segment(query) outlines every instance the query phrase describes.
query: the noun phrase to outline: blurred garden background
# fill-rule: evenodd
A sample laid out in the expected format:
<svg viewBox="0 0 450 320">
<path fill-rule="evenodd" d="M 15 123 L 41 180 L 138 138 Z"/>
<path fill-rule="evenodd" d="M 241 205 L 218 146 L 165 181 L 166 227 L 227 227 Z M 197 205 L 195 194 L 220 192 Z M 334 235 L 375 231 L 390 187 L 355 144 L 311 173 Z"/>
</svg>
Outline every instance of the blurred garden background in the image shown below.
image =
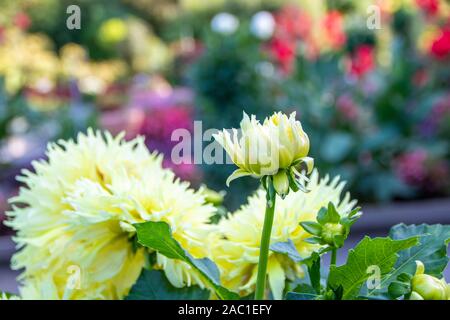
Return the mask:
<svg viewBox="0 0 450 320">
<path fill-rule="evenodd" d="M 29 168 L 32 160 L 45 157 L 45 147 L 49 141 L 72 137 L 90 127 L 105 129 L 115 133 L 125 131 L 127 139 L 144 134 L 149 148 L 166 154 L 165 165 L 197 187 L 204 184 L 217 191 L 225 189 L 225 179 L 235 168 L 231 165 L 215 165 L 173 164 L 169 158 L 176 142 L 171 140 L 172 131 L 178 128 L 194 131 L 194 120 L 202 121 L 203 130 L 238 127 L 243 110 L 262 119 L 274 111 L 296 112 L 311 140 L 311 153 L 321 174 L 339 175 L 348 182 L 347 188 L 366 210 L 365 227 L 377 232 L 394 222 L 450 222 L 450 137 L 450 0 L 444 0 L 137 0 L 0 0 L 0 222 L 8 208 L 7 199 L 16 194 L 19 185 L 15 178 L 22 168 Z M 14 279 L 5 271 L 11 251 L 10 231 L 1 224 L 0 231 L 0 276 L 0 284 L 14 293 Z M 257 186 L 257 181 L 244 179 L 227 189 L 224 205 L 230 210 L 236 209 Z M 81 12 L 79 29 L 68 29 L 67 20 L 71 15 L 67 8 L 76 4 Z"/>
</svg>

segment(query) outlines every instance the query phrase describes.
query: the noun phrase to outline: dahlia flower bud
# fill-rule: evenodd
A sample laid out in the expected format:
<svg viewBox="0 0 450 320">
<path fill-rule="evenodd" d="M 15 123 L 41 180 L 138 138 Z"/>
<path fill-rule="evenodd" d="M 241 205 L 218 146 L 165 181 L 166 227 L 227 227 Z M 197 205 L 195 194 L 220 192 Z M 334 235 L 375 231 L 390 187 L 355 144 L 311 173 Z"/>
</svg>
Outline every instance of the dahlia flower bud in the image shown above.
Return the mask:
<svg viewBox="0 0 450 320">
<path fill-rule="evenodd" d="M 283 169 L 290 169 L 302 162 L 306 165 L 308 173 L 312 170 L 313 164 L 313 159 L 308 157 L 309 147 L 309 139 L 307 135 L 303 130 L 300 122 L 295 119 L 295 112 L 288 116 L 279 112 L 266 119 L 262 125 L 253 114 L 251 117 L 244 113 L 244 117 L 240 124 L 241 130 L 241 137 L 238 137 L 238 130 L 232 129 L 232 137 L 229 132 L 224 130 L 213 136 L 222 146 L 235 164 L 239 167 L 227 180 L 227 186 L 234 179 L 244 176 L 252 176 L 256 178 L 260 178 L 264 176 L 273 176 L 280 172 L 280 176 L 277 178 L 281 191 L 285 191 L 285 186 L 289 176 L 283 177 L 280 170 Z"/>
<path fill-rule="evenodd" d="M 412 292 L 410 296 L 410 300 L 445 300 L 449 299 L 448 292 L 449 291 L 448 286 L 444 279 L 439 279 L 429 275 L 424 274 L 425 269 L 423 263 L 420 261 L 416 261 L 417 268 L 414 276 L 411 280 Z"/>
<path fill-rule="evenodd" d="M 283 198 L 288 194 L 289 190 L 289 179 L 284 169 L 282 169 L 274 176 L 273 177 L 273 185 L 276 192 Z"/>
<path fill-rule="evenodd" d="M 339 223 L 326 223 L 322 226 L 322 230 L 321 234 L 322 238 L 327 244 L 332 245 L 334 244 L 335 238 L 337 236 L 344 236 L 345 234 L 345 229 L 343 225 Z"/>
</svg>

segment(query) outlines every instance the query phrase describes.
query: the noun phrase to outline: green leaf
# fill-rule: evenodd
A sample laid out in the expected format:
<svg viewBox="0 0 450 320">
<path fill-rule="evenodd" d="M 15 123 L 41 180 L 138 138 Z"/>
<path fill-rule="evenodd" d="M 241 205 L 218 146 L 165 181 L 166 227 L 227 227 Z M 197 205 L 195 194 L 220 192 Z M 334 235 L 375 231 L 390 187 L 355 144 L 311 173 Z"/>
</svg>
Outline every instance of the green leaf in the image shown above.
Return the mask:
<svg viewBox="0 0 450 320">
<path fill-rule="evenodd" d="M 322 231 L 322 227 L 319 223 L 312 221 L 303 221 L 305 222 L 300 222 L 300 224 L 306 232 L 316 236 L 320 236 Z"/>
<path fill-rule="evenodd" d="M 358 207 L 354 209 L 347 215 L 342 217 L 340 221 L 340 223 L 346 227 L 347 232 L 347 236 L 350 230 L 350 228 L 362 215 L 361 211 L 360 213 L 361 208 L 359 207 Z"/>
<path fill-rule="evenodd" d="M 299 262 L 303 261 L 297 250 L 294 244 L 291 239 L 287 239 L 289 240 L 286 242 L 278 242 L 270 245 L 270 249 L 274 252 L 286 255 L 295 262 Z"/>
<path fill-rule="evenodd" d="M 328 210 L 327 214 L 328 216 L 328 220 L 327 222 L 335 223 L 339 223 L 341 218 L 340 214 L 337 211 L 333 203 L 330 201 L 328 205 Z"/>
<path fill-rule="evenodd" d="M 330 246 L 323 246 L 318 250 L 314 252 L 308 257 L 303 259 L 302 262 L 304 264 L 308 266 L 312 266 L 312 265 L 317 258 L 316 254 L 320 256 L 332 250 L 332 247 Z M 313 239 L 311 238 L 306 238 L 305 241 L 309 239 Z"/>
<path fill-rule="evenodd" d="M 359 300 L 393 300 L 389 297 L 384 295 L 371 296 L 367 296 L 361 295 L 356 298 Z"/>
<path fill-rule="evenodd" d="M 332 288 L 332 291 L 334 295 L 333 298 L 333 300 L 342 300 L 343 298 L 344 289 L 342 285 L 339 285 L 336 289 Z"/>
<path fill-rule="evenodd" d="M 21 299 L 18 295 L 3 291 L 0 291 L 0 302 L 2 299 L 2 297 L 6 297 L 7 300 L 19 300 Z"/>
<path fill-rule="evenodd" d="M 316 293 L 315 289 L 311 286 L 305 283 L 300 283 L 291 291 L 297 293 L 315 294 L 317 294 Z"/>
<path fill-rule="evenodd" d="M 390 237 L 395 240 L 407 238 L 413 236 L 419 236 L 419 244 L 399 252 L 399 257 L 395 265 L 395 270 L 381 281 L 380 289 L 370 291 L 366 294 L 370 296 L 382 293 L 386 293 L 390 283 L 396 280 L 398 276 L 405 274 L 414 275 L 416 268 L 415 260 L 419 260 L 424 263 L 426 273 L 441 278 L 449 259 L 447 255 L 447 245 L 446 241 L 450 238 L 450 226 L 437 224 L 433 225 L 421 224 L 423 225 L 411 225 L 399 224 L 391 228 Z"/>
<path fill-rule="evenodd" d="M 304 239 L 305 242 L 312 244 L 324 244 L 324 243 L 320 237 L 312 237 Z"/>
<path fill-rule="evenodd" d="M 164 222 L 155 222 L 149 221 L 142 223 L 134 224 L 137 231 L 137 235 L 139 244 L 157 251 L 161 254 L 171 259 L 175 259 L 183 261 L 190 265 L 200 273 L 208 284 L 215 290 L 215 292 L 219 299 L 233 300 L 239 298 L 239 295 L 228 290 L 220 285 L 220 275 L 217 267 L 209 258 L 196 259 L 187 252 L 181 246 L 172 236 L 170 226 Z"/>
<path fill-rule="evenodd" d="M 314 289 L 316 294 L 320 294 L 321 288 L 320 279 L 321 281 L 321 259 L 320 254 L 319 254 L 315 252 L 311 255 L 311 260 L 309 260 L 309 262 L 307 266 L 308 268 L 308 272 L 311 284 L 311 285 Z"/>
<path fill-rule="evenodd" d="M 345 237 L 342 235 L 337 235 L 333 237 L 334 247 L 338 248 L 342 248 L 344 244 L 345 240 Z"/>
<path fill-rule="evenodd" d="M 327 223 L 339 223 L 341 218 L 340 214 L 337 211 L 333 203 L 329 201 L 328 206 L 328 208 L 321 208 L 318 213 L 317 217 L 317 221 L 322 225 L 326 224 Z"/>
<path fill-rule="evenodd" d="M 412 280 L 413 276 L 413 275 L 405 273 L 400 274 L 397 278 L 398 281 L 399 279 L 399 281 L 408 283 Z"/>
<path fill-rule="evenodd" d="M 321 225 L 325 225 L 324 224 L 329 221 L 327 221 L 327 212 L 328 212 L 327 208 L 323 207 L 319 210 L 319 211 L 317 215 L 317 220 Z"/>
<path fill-rule="evenodd" d="M 318 298 L 319 296 L 315 294 L 305 293 L 288 292 L 286 296 L 286 300 L 314 300 Z"/>
<path fill-rule="evenodd" d="M 351 211 L 348 215 L 349 218 L 353 218 L 354 219 L 358 218 L 362 215 L 361 211 L 361 207 L 357 207 L 352 210 Z"/>
<path fill-rule="evenodd" d="M 407 283 L 399 281 L 394 281 L 390 283 L 388 290 L 390 296 L 395 299 L 410 293 L 411 291 L 411 287 L 409 283 Z"/>
<path fill-rule="evenodd" d="M 414 236 L 419 236 L 419 243 L 417 246 L 404 250 L 399 253 L 399 258 L 396 264 L 396 272 L 395 276 L 401 273 L 405 272 L 410 274 L 414 274 L 416 267 L 415 261 L 420 260 L 424 264 L 426 273 L 434 276 L 440 278 L 442 277 L 442 273 L 447 265 L 449 259 L 447 255 L 447 242 L 450 238 L 450 225 L 440 225 L 442 224 L 430 225 L 425 224 L 419 225 L 410 225 L 400 224 L 393 227 L 390 232 L 390 236 L 394 239 L 403 239 Z"/>
<path fill-rule="evenodd" d="M 371 266 L 378 266 L 380 269 L 380 276 L 383 277 L 391 272 L 398 258 L 397 252 L 413 246 L 418 243 L 418 238 L 414 237 L 402 240 L 393 240 L 389 238 L 378 238 L 372 239 L 366 236 L 354 249 L 350 250 L 346 264 L 338 267 L 334 266 L 331 267 L 328 282 L 331 288 L 336 288 L 342 285 L 343 289 L 343 294 L 342 299 L 346 300 L 357 297 L 363 284 L 371 274 L 366 271 Z"/>
<path fill-rule="evenodd" d="M 136 282 L 132 288 L 129 294 L 126 298 L 126 300 L 207 300 L 210 295 L 210 291 L 206 289 L 202 289 L 198 286 L 194 286 L 179 288 L 174 287 L 167 279 L 163 271 L 159 270 L 148 270 L 144 269 Z"/>
</svg>

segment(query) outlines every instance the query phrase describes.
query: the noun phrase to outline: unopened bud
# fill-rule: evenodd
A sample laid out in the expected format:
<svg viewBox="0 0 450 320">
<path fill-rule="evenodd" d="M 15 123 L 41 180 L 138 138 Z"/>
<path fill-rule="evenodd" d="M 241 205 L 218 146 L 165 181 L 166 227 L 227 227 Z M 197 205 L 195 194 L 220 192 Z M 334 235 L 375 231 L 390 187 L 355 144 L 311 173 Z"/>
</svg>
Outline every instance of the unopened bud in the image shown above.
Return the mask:
<svg viewBox="0 0 450 320">
<path fill-rule="evenodd" d="M 417 266 L 416 273 L 412 279 L 411 283 L 412 289 L 412 293 L 410 299 L 414 299 L 417 300 L 419 295 L 423 300 L 448 300 L 447 294 L 448 288 L 447 284 L 444 279 L 439 279 L 430 275 L 424 274 L 424 267 L 422 262 L 416 261 Z"/>
<path fill-rule="evenodd" d="M 279 195 L 283 198 L 288 194 L 289 190 L 289 180 L 287 174 L 285 170 L 280 170 L 277 174 L 273 176 L 273 185 L 276 192 Z"/>
<path fill-rule="evenodd" d="M 344 228 L 341 224 L 337 223 L 326 223 L 323 225 L 322 232 L 322 239 L 328 244 L 333 245 L 334 243 L 334 237 L 337 236 L 343 236 L 345 232 Z"/>
</svg>

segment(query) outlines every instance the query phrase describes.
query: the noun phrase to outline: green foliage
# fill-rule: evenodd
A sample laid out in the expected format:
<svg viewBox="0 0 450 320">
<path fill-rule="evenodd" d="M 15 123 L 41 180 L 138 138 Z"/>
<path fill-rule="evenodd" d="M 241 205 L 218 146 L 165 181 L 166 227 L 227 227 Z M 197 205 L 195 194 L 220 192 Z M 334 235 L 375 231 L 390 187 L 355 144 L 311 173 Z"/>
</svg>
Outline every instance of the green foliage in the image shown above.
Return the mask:
<svg viewBox="0 0 450 320">
<path fill-rule="evenodd" d="M 307 261 L 308 272 L 312 288 L 313 288 L 316 294 L 320 294 L 321 292 L 321 269 L 320 271 L 321 265 L 321 258 L 319 253 L 313 253 L 310 260 Z"/>
<path fill-rule="evenodd" d="M 447 246 L 450 241 L 450 226 L 424 224 L 419 226 L 399 224 L 391 228 L 390 237 L 373 239 L 366 237 L 350 251 L 346 263 L 338 267 L 331 262 L 325 288 L 322 284 L 321 273 L 321 256 L 334 248 L 330 246 L 324 246 L 309 257 L 300 261 L 307 266 L 310 284 L 300 283 L 286 295 L 286 299 L 293 300 L 338 300 L 345 299 L 381 300 L 396 299 L 403 296 L 407 298 L 411 292 L 411 280 L 416 271 L 416 260 L 422 261 L 425 265 L 426 273 L 441 278 L 442 272 L 447 265 L 448 259 L 446 252 Z M 325 224 L 339 219 L 333 212 L 328 213 L 329 210 L 322 208 L 318 220 Z M 380 280 L 374 290 L 362 285 L 371 279 Z M 318 225 L 305 224 L 311 232 L 317 232 Z"/>
<path fill-rule="evenodd" d="M 328 282 L 331 288 L 343 287 L 342 299 L 352 299 L 357 297 L 364 282 L 368 279 L 370 275 L 367 271 L 370 266 L 379 266 L 380 273 L 383 278 L 392 273 L 394 266 L 398 258 L 398 252 L 411 247 L 418 243 L 418 237 L 413 237 L 402 240 L 393 240 L 389 238 L 378 238 L 372 239 L 366 236 L 355 248 L 349 251 L 349 255 L 345 265 L 337 267 L 331 265 Z"/>
<path fill-rule="evenodd" d="M 306 239 L 307 242 L 315 244 L 328 245 L 335 248 L 343 247 L 345 239 L 349 236 L 351 226 L 359 219 L 361 215 L 359 206 L 348 213 L 338 213 L 333 203 L 329 201 L 328 208 L 321 208 L 318 213 L 317 218 L 317 222 L 310 221 L 300 222 L 300 225 L 309 233 L 313 235 L 313 237 Z"/>
<path fill-rule="evenodd" d="M 379 290 L 373 290 L 368 292 L 367 296 L 376 296 L 388 292 L 391 297 L 396 298 L 410 293 L 410 281 L 416 270 L 416 260 L 421 261 L 424 265 L 427 274 L 440 278 L 442 277 L 442 273 L 447 265 L 449 259 L 447 255 L 447 251 L 448 239 L 450 239 L 450 226 L 437 224 L 433 225 L 411 225 L 399 224 L 391 228 L 390 237 L 396 240 L 417 236 L 419 240 L 419 244 L 399 252 L 399 257 L 395 265 L 395 270 L 383 279 L 381 282 Z"/>
<path fill-rule="evenodd" d="M 288 292 L 286 296 L 286 300 L 314 300 L 318 299 L 319 296 L 313 293 L 304 293 Z"/>
<path fill-rule="evenodd" d="M 273 80 L 262 76 L 258 68 L 259 63 L 264 61 L 264 57 L 261 51 L 260 42 L 251 35 L 248 30 L 248 25 L 243 25 L 235 34 L 223 36 L 211 31 L 205 31 L 203 38 L 205 49 L 202 55 L 191 68 L 188 81 L 196 93 L 196 102 L 198 117 L 202 119 L 204 130 L 214 128 L 237 128 L 241 120 L 243 110 L 249 114 L 255 114 L 257 118 L 262 119 L 269 115 L 274 109 L 274 100 L 271 89 Z M 232 184 L 227 195 L 227 204 L 230 209 L 237 208 L 253 190 L 257 188 L 258 182 L 251 179 L 244 179 L 238 184 Z M 233 165 L 212 166 L 206 165 L 202 167 L 205 174 L 205 179 L 213 189 L 224 189 L 224 182 L 234 169 Z"/>
<path fill-rule="evenodd" d="M 447 245 L 450 238 L 450 225 L 443 225 L 439 224 L 431 225 L 424 224 L 420 225 L 410 225 L 400 224 L 393 227 L 390 232 L 390 237 L 395 240 L 404 239 L 415 236 L 419 236 L 419 245 L 407 249 L 399 252 L 399 258 L 396 264 L 396 271 L 400 273 L 405 272 L 411 274 L 415 272 L 416 266 L 415 261 L 419 260 L 425 265 L 425 269 L 427 274 L 440 278 L 449 260 L 447 253 Z"/>
<path fill-rule="evenodd" d="M 2 291 L 0 289 L 0 302 L 2 299 L 2 297 L 7 297 L 5 298 L 14 300 L 21 299 L 16 295 L 8 292 Z"/>
<path fill-rule="evenodd" d="M 405 273 L 401 273 L 397 278 L 397 279 L 391 282 L 388 287 L 388 292 L 389 296 L 395 299 L 396 299 L 402 296 L 408 295 L 410 294 L 412 289 L 411 286 L 411 280 L 413 276 L 411 274 Z"/>
<path fill-rule="evenodd" d="M 181 246 L 173 237 L 169 225 L 164 222 L 155 222 L 150 221 L 134 225 L 137 231 L 138 244 L 154 250 L 170 259 L 176 259 L 185 262 L 194 268 L 214 290 L 218 298 L 227 300 L 238 299 L 239 296 L 220 285 L 220 278 L 219 271 L 216 265 L 208 258 L 196 259 L 193 257 L 185 250 Z"/>
<path fill-rule="evenodd" d="M 206 300 L 209 298 L 210 294 L 209 290 L 194 286 L 179 288 L 174 287 L 166 278 L 163 271 L 157 270 L 148 270 L 144 269 L 127 297 L 126 300 Z"/>
<path fill-rule="evenodd" d="M 28 11 L 33 21 L 31 28 L 31 32 L 39 32 L 47 34 L 55 44 L 57 49 L 68 43 L 74 42 L 82 45 L 87 48 L 91 58 L 100 60 L 117 57 L 119 52 L 116 47 L 112 46 L 106 47 L 99 41 L 98 34 L 101 23 L 110 18 L 115 17 L 125 18 L 127 11 L 121 1 L 117 0 L 99 0 L 95 1 L 87 0 L 79 0 L 75 1 L 67 0 L 44 0 L 28 6 Z M 67 8 L 74 4 L 79 5 L 81 13 L 81 29 L 68 30 L 66 27 L 66 20 L 69 16 L 66 12 Z"/>
<path fill-rule="evenodd" d="M 274 243 L 270 245 L 270 249 L 274 252 L 282 254 L 287 256 L 295 262 L 299 262 L 303 261 L 297 250 L 293 242 L 290 239 L 286 242 L 280 242 Z"/>
</svg>

